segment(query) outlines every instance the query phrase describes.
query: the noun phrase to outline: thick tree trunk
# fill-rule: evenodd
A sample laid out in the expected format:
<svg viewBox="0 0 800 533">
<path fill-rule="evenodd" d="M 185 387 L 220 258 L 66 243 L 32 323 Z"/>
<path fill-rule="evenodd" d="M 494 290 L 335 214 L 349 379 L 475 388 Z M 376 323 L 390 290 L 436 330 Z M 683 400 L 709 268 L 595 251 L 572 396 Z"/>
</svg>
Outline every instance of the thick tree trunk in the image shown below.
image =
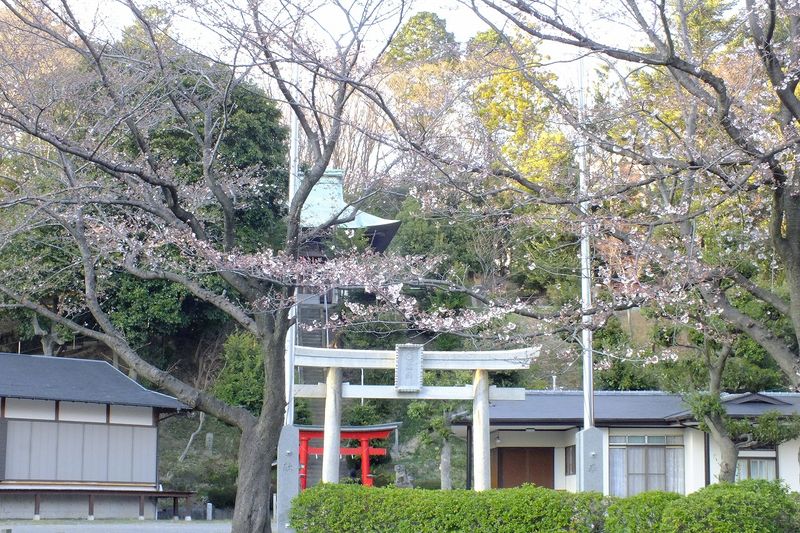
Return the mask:
<svg viewBox="0 0 800 533">
<path fill-rule="evenodd" d="M 721 417 L 717 416 L 705 416 L 704 420 L 709 429 L 709 432 L 719 451 L 719 469 L 717 475 L 718 482 L 735 482 L 736 467 L 738 456 L 738 449 L 733 441 L 728 434 L 727 430 Z"/>
<path fill-rule="evenodd" d="M 265 378 L 261 416 L 255 424 L 243 429 L 239 448 L 237 488 L 236 501 L 231 533 L 271 533 L 269 505 L 271 497 L 271 464 L 276 459 L 278 442 L 284 418 L 285 407 L 284 386 L 284 370 L 285 338 L 288 325 L 286 313 L 279 312 L 277 317 L 266 315 L 257 315 L 256 320 L 258 329 L 261 333 Z"/>
<path fill-rule="evenodd" d="M 800 253 L 792 252 L 788 254 L 790 263 L 787 264 L 786 277 L 789 288 L 790 300 L 789 305 L 790 313 L 790 318 L 794 327 L 795 336 L 800 346 Z M 796 354 L 796 358 L 795 363 L 796 373 L 800 373 L 800 361 L 798 361 L 800 354 Z M 800 239 L 800 235 L 796 238 Z"/>
<path fill-rule="evenodd" d="M 271 458 L 275 455 L 268 452 L 271 439 L 277 446 L 277 438 L 272 439 L 267 434 L 266 426 L 260 422 L 242 431 L 239 448 L 237 488 L 235 508 L 232 523 L 232 533 L 271 533 L 269 506 L 270 494 L 270 476 Z"/>
<path fill-rule="evenodd" d="M 719 450 L 720 457 L 719 470 L 717 477 L 719 482 L 726 482 L 733 483 L 735 480 L 736 470 L 736 466 L 738 458 L 738 450 L 732 440 L 728 438 L 716 439 L 715 437 L 715 442 Z"/>
<path fill-rule="evenodd" d="M 442 445 L 440 455 L 440 486 L 441 490 L 452 490 L 451 469 L 452 446 L 448 438 L 442 438 Z"/>
</svg>

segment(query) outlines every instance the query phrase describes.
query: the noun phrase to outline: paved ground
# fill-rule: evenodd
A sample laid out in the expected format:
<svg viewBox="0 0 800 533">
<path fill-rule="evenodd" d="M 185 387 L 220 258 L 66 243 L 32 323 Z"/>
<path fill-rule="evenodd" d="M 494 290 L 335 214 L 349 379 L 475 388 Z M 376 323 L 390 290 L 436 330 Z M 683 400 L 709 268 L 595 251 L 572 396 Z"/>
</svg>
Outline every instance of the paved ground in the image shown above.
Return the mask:
<svg viewBox="0 0 800 533">
<path fill-rule="evenodd" d="M 5 529 L 11 529 L 11 533 L 157 533 L 229 533 L 231 529 L 230 521 L 171 521 L 167 520 L 153 521 L 136 521 L 98 520 L 94 521 L 78 520 L 51 521 L 43 520 L 38 522 L 28 521 L 0 521 L 0 533 Z"/>
</svg>

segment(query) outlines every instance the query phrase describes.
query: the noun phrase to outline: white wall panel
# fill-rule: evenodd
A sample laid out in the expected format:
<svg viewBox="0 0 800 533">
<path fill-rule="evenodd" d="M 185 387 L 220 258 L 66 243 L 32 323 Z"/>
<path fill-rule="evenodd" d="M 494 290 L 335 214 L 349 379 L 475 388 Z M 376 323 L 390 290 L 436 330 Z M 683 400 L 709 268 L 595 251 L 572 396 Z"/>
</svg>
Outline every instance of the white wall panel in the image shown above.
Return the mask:
<svg viewBox="0 0 800 533">
<path fill-rule="evenodd" d="M 81 479 L 85 481 L 106 481 L 108 478 L 108 425 L 102 425 L 88 424 L 84 426 L 83 457 L 82 474 Z"/>
<path fill-rule="evenodd" d="M 82 479 L 83 453 L 84 425 L 77 423 L 58 423 L 58 432 L 57 469 L 55 479 L 59 480 L 78 481 Z"/>
<path fill-rule="evenodd" d="M 132 475 L 132 481 L 137 482 L 156 483 L 157 450 L 157 428 L 154 427 L 150 428 L 138 427 L 133 429 L 133 452 Z"/>
<path fill-rule="evenodd" d="M 6 479 L 14 480 L 17 479 L 25 480 L 29 479 L 30 455 L 31 421 L 8 421 L 7 444 L 7 451 L 5 468 L 6 472 Z"/>
<path fill-rule="evenodd" d="M 140 425 L 153 426 L 153 408 L 145 407 L 125 406 L 111 405 L 110 422 L 113 424 L 123 424 Z"/>
<path fill-rule="evenodd" d="M 59 420 L 64 421 L 85 422 L 106 423 L 106 404 L 74 402 L 61 401 L 59 408 Z"/>
<path fill-rule="evenodd" d="M 6 398 L 6 418 L 30 419 L 41 420 L 55 420 L 55 402 L 53 401 L 12 398 Z"/>
<path fill-rule="evenodd" d="M 30 479 L 35 480 L 51 480 L 56 478 L 56 466 L 58 435 L 58 429 L 57 424 L 49 422 L 31 422 L 31 436 L 30 447 L 31 451 L 30 472 Z"/>
<path fill-rule="evenodd" d="M 109 433 L 108 474 L 108 480 L 115 480 L 128 481 L 132 480 L 133 427 L 129 426 L 109 426 Z"/>
</svg>

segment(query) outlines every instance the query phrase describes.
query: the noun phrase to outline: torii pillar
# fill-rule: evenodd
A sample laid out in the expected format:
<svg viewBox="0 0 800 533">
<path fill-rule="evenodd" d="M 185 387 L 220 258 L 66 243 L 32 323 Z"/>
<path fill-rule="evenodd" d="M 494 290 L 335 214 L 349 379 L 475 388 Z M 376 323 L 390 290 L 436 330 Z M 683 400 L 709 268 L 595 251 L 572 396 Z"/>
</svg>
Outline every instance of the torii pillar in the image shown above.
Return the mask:
<svg viewBox="0 0 800 533">
<path fill-rule="evenodd" d="M 339 466 L 341 439 L 342 380 L 342 368 L 330 367 L 326 370 L 325 399 L 325 409 L 323 435 L 322 482 L 329 483 L 339 483 Z"/>
<path fill-rule="evenodd" d="M 489 385 L 488 370 L 478 369 L 475 373 L 473 381 L 473 415 L 472 419 L 473 425 L 473 462 L 474 490 L 479 491 L 491 489 L 490 436 L 489 393 Z"/>
</svg>

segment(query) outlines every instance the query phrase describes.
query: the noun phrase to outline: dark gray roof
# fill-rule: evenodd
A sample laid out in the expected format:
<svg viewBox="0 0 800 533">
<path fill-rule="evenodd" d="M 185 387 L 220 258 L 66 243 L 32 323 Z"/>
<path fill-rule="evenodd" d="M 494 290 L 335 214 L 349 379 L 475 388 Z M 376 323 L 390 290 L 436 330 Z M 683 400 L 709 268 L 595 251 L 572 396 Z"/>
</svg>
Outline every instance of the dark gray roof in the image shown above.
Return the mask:
<svg viewBox="0 0 800 533">
<path fill-rule="evenodd" d="M 681 395 L 657 391 L 595 391 L 595 421 L 598 426 L 641 424 L 668 425 L 683 420 L 691 420 L 692 416 L 688 406 L 683 400 Z M 492 401 L 490 405 L 490 420 L 492 425 L 560 425 L 583 426 L 583 391 L 551 390 L 536 391 L 526 391 L 525 401 Z M 776 411 L 786 415 L 800 412 L 800 393 L 747 393 L 743 394 L 727 394 L 722 397 L 730 416 L 737 417 L 755 416 L 768 411 Z"/>
<path fill-rule="evenodd" d="M 721 397 L 728 415 L 735 418 L 743 418 L 757 416 L 769 411 L 776 411 L 783 415 L 800 414 L 800 393 L 770 392 L 756 393 L 725 394 Z M 688 419 L 693 417 L 688 409 L 672 416 L 673 419 Z"/>
<path fill-rule="evenodd" d="M 169 396 L 149 390 L 129 378 L 104 361 L 43 356 L 0 353 L 0 397 L 69 401 L 121 405 L 153 407 L 172 410 L 189 409 L 183 404 Z"/>
</svg>

